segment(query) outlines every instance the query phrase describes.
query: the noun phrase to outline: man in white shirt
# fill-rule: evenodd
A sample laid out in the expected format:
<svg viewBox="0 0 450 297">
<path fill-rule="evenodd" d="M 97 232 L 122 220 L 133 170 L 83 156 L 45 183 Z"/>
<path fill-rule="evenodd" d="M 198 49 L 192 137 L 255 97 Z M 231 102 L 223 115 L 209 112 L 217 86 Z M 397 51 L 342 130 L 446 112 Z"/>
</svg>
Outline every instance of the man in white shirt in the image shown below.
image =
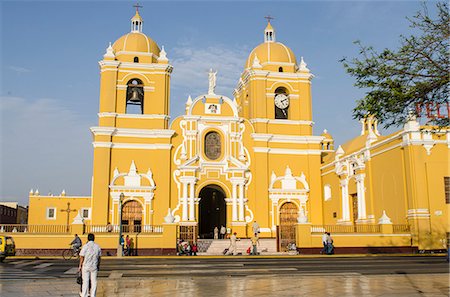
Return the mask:
<svg viewBox="0 0 450 297">
<path fill-rule="evenodd" d="M 94 243 L 95 235 L 89 232 L 88 237 L 88 241 L 82 248 L 80 254 L 80 260 L 79 269 L 82 273 L 82 279 L 83 281 L 82 286 L 82 290 L 81 297 L 87 297 L 89 294 L 89 281 L 91 284 L 90 297 L 96 297 L 97 281 L 97 274 L 99 269 L 101 257 L 101 249 L 98 244 Z"/>
<path fill-rule="evenodd" d="M 225 238 L 226 230 L 225 226 L 222 225 L 220 231 L 220 235 L 222 240 L 223 239 Z"/>
<path fill-rule="evenodd" d="M 237 233 L 235 231 L 232 236 L 231 234 L 230 241 L 230 247 L 229 254 L 234 255 L 238 254 L 237 253 L 237 236 L 236 238 Z"/>
<path fill-rule="evenodd" d="M 253 234 L 257 234 L 259 236 L 260 231 L 260 227 L 256 220 L 253 223 L 252 228 Z"/>
<path fill-rule="evenodd" d="M 328 235 L 326 231 L 325 231 L 323 235 L 322 236 L 323 250 L 322 248 L 321 254 L 326 254 L 327 250 L 327 245 Z"/>
</svg>

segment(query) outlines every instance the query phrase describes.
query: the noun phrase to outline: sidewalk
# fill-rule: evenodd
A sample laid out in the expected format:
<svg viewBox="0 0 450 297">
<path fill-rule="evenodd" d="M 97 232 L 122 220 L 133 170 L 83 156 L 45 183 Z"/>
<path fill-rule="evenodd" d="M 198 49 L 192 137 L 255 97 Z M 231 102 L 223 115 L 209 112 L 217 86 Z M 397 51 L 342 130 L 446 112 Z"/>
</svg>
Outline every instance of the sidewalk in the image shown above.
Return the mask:
<svg viewBox="0 0 450 297">
<path fill-rule="evenodd" d="M 171 297 L 204 296 L 212 297 L 217 296 L 243 297 L 256 296 L 281 296 L 285 297 L 296 296 L 344 296 L 348 297 L 373 296 L 406 296 L 410 297 L 429 296 L 449 296 L 449 274 L 374 275 L 361 275 L 355 274 L 342 274 L 290 276 L 276 275 L 271 276 L 227 277 L 219 280 L 213 277 L 157 278 L 137 278 L 99 279 L 98 297 L 123 296 L 131 296 L 135 297 L 144 296 Z M 79 286 L 75 283 L 75 279 L 57 279 L 53 280 L 14 281 L 0 282 L 0 291 L 2 297 L 78 296 Z"/>
</svg>

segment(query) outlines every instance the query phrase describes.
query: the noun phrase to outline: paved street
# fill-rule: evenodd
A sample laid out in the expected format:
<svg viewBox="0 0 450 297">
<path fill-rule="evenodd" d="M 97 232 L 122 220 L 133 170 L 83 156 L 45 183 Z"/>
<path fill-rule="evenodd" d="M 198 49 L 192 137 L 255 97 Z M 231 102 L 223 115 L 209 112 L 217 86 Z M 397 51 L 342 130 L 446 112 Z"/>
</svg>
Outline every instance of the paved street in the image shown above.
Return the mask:
<svg viewBox="0 0 450 297">
<path fill-rule="evenodd" d="M 221 257 L 217 258 L 191 257 L 151 258 L 104 258 L 99 276 L 99 296 L 186 296 L 393 296 L 449 296 L 449 267 L 443 256 L 413 256 L 319 257 L 303 257 L 271 257 Z M 30 259 L 8 258 L 0 266 L 0 282 L 1 296 L 76 296 L 79 288 L 74 281 L 78 262 L 59 259 Z"/>
</svg>

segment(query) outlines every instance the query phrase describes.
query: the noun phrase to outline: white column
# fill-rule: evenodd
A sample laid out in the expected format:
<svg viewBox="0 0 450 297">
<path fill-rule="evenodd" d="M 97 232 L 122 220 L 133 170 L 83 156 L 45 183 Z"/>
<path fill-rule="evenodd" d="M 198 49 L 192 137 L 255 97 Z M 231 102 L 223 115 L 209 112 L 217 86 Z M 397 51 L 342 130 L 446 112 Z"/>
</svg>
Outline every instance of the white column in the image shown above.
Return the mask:
<svg viewBox="0 0 450 297">
<path fill-rule="evenodd" d="M 350 219 L 349 203 L 348 188 L 348 180 L 346 179 L 340 181 L 341 188 L 342 202 L 342 221 L 346 222 L 351 220 Z"/>
<path fill-rule="evenodd" d="M 244 185 L 245 184 L 241 183 L 239 185 L 239 221 L 244 221 Z"/>
<path fill-rule="evenodd" d="M 195 201 L 194 194 L 194 189 L 195 183 L 196 182 L 192 181 L 188 184 L 190 184 L 190 188 L 189 203 L 189 221 L 195 221 L 195 208 L 194 199 Z"/>
<path fill-rule="evenodd" d="M 356 176 L 355 177 L 357 184 L 357 188 L 358 208 L 358 219 L 366 219 L 366 209 L 365 192 L 365 188 L 364 184 L 365 174 L 360 174 Z"/>
<path fill-rule="evenodd" d="M 183 185 L 182 200 L 183 207 L 182 210 L 182 221 L 187 221 L 188 219 L 188 200 L 187 196 L 188 186 L 188 182 L 186 181 L 182 181 Z"/>
<path fill-rule="evenodd" d="M 232 185 L 232 220 L 233 222 L 237 221 L 237 185 L 238 184 L 234 183 Z"/>
</svg>

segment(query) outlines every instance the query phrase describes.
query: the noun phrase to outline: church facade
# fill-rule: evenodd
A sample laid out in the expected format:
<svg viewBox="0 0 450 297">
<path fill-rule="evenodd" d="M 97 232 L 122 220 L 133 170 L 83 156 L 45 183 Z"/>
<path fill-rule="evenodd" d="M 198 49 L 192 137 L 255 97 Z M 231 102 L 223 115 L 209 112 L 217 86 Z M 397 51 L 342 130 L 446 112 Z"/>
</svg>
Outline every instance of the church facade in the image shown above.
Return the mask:
<svg viewBox="0 0 450 297">
<path fill-rule="evenodd" d="M 209 88 L 206 93 L 186 100 L 185 114 L 170 121 L 170 82 L 173 68 L 164 49 L 142 32 L 143 21 L 138 11 L 131 21 L 131 31 L 109 46 L 100 63 L 100 100 L 97 126 L 92 128 L 94 155 L 91 197 L 43 196 L 36 191 L 30 191 L 29 224 L 65 225 L 78 218 L 93 232 L 105 232 L 104 226 L 111 224 L 116 232 L 121 225 L 126 233 L 149 233 L 157 226 L 176 225 L 179 237 L 212 238 L 214 227 L 226 226 L 228 232 L 237 232 L 239 238 L 252 237 L 252 224 L 256 221 L 260 227 L 260 238 L 279 238 L 281 250 L 291 241 L 304 248 L 320 248 L 322 231 L 332 230 L 333 234 L 350 230 L 354 236 L 343 236 L 337 246 L 349 247 L 386 246 L 412 247 L 423 250 L 443 249 L 448 228 L 450 173 L 448 163 L 450 139 L 448 130 L 421 126 L 413 118 L 399 131 L 387 136 L 379 135 L 375 118 L 368 117 L 362 121 L 361 135 L 336 148 L 332 137 L 327 131 L 315 136 L 313 130 L 311 83 L 313 76 L 303 59 L 298 60 L 290 48 L 276 40 L 275 30 L 269 22 L 264 32 L 263 42 L 251 51 L 232 97 L 216 94 L 216 72 L 209 72 Z M 358 235 L 372 233 L 387 233 L 379 237 Z"/>
</svg>

